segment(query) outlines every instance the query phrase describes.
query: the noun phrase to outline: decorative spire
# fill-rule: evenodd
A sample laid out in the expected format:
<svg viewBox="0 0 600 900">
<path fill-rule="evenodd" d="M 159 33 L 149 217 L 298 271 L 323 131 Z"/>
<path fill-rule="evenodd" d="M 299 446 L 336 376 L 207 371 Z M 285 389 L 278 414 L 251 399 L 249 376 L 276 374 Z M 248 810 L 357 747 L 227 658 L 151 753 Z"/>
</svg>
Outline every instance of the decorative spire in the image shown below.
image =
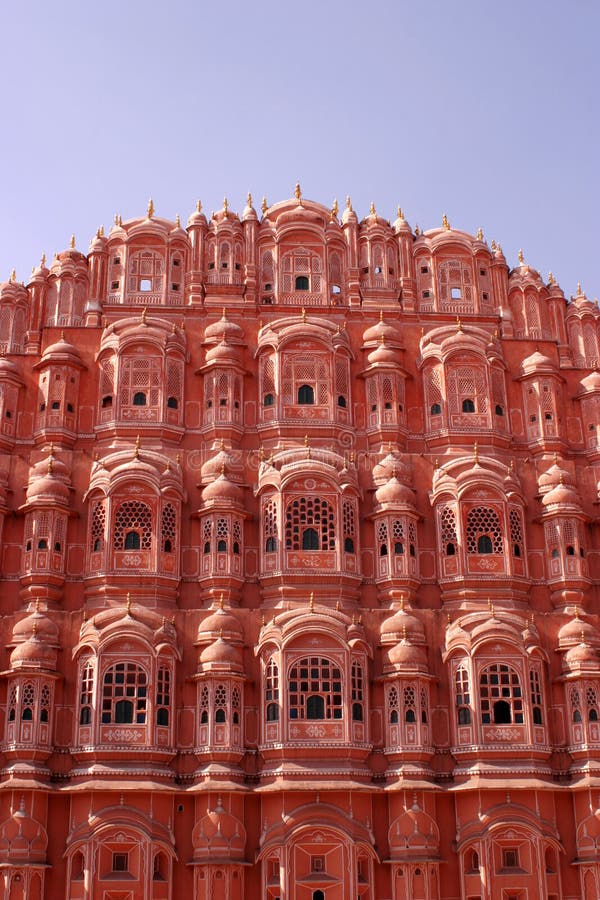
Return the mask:
<svg viewBox="0 0 600 900">
<path fill-rule="evenodd" d="M 226 217 L 227 217 L 229 208 L 228 200 L 227 197 L 224 197 L 223 204 L 223 210 Z"/>
<path fill-rule="evenodd" d="M 294 195 L 299 205 L 301 205 L 302 195 L 301 187 L 299 182 L 297 182 L 295 186 Z"/>
<path fill-rule="evenodd" d="M 415 227 L 414 232 L 417 237 L 421 234 L 421 232 L 418 224 L 416 224 Z"/>
<path fill-rule="evenodd" d="M 461 320 L 459 316 L 456 317 L 457 331 L 460 333 L 464 332 L 463 331 L 462 324 Z"/>
<path fill-rule="evenodd" d="M 302 307 L 301 313 L 301 317 L 302 323 L 306 323 L 306 311 L 305 307 Z"/>
<path fill-rule="evenodd" d="M 518 260 L 520 264 L 520 265 L 524 265 L 525 263 L 523 251 L 522 249 L 519 249 L 518 254 Z"/>
<path fill-rule="evenodd" d="M 577 296 L 581 296 L 582 294 L 582 289 L 581 282 L 578 281 L 577 284 Z"/>
<path fill-rule="evenodd" d="M 309 602 L 309 608 L 311 613 L 314 613 L 314 594 L 315 593 L 311 592 Z"/>
<path fill-rule="evenodd" d="M 549 271 L 548 276 L 548 285 L 552 285 L 556 284 L 556 280 L 552 272 L 553 271 Z"/>
<path fill-rule="evenodd" d="M 75 236 L 76 235 L 72 234 L 70 240 L 70 249 L 75 249 L 76 247 L 76 243 Z"/>
<path fill-rule="evenodd" d="M 339 210 L 338 202 L 337 199 L 334 199 L 333 204 L 331 210 L 331 219 L 333 220 L 337 217 Z"/>
<path fill-rule="evenodd" d="M 202 204 L 200 199 L 199 198 L 196 202 L 196 211 L 197 213 L 201 213 L 202 209 Z"/>
<path fill-rule="evenodd" d="M 139 454 L 141 443 L 141 439 L 139 433 L 136 438 L 134 452 L 134 459 L 138 459 L 139 458 Z"/>
<path fill-rule="evenodd" d="M 397 208 L 397 218 L 402 221 L 404 221 L 404 216 L 402 208 L 399 205 Z"/>
<path fill-rule="evenodd" d="M 479 241 L 483 241 L 484 237 L 484 235 L 483 231 L 481 227 L 479 227 L 477 233 L 477 240 Z"/>
<path fill-rule="evenodd" d="M 252 194 L 249 192 L 248 191 L 247 198 L 247 206 L 250 208 L 252 208 L 253 202 Z"/>
<path fill-rule="evenodd" d="M 126 610 L 128 615 L 130 615 L 131 611 L 131 597 L 129 591 L 126 596 Z"/>
<path fill-rule="evenodd" d="M 442 219 L 442 225 L 445 230 L 450 230 L 450 226 L 446 213 L 444 213 Z"/>
<path fill-rule="evenodd" d="M 495 239 L 492 239 L 491 242 L 490 246 L 493 252 L 494 251 L 495 251 L 497 246 L 496 243 Z"/>
<path fill-rule="evenodd" d="M 142 310 L 141 314 L 141 318 L 140 320 L 142 324 L 146 325 L 147 309 L 145 306 Z"/>
<path fill-rule="evenodd" d="M 261 210 L 264 216 L 268 208 L 268 206 L 266 196 L 263 196 L 261 204 Z"/>
<path fill-rule="evenodd" d="M 147 217 L 148 219 L 152 219 L 154 215 L 155 210 L 154 205 L 152 198 L 150 198 L 148 203 L 147 212 Z"/>
<path fill-rule="evenodd" d="M 180 215 L 178 214 L 176 214 L 175 219 L 176 227 L 179 228 L 181 227 Z"/>
<path fill-rule="evenodd" d="M 474 462 L 479 465 L 479 458 L 478 443 L 476 442 L 475 441 L 473 450 L 474 454 Z"/>
<path fill-rule="evenodd" d="M 352 204 L 350 195 L 346 195 L 346 208 L 348 211 L 352 211 Z"/>
<path fill-rule="evenodd" d="M 376 214 L 376 209 L 374 201 L 371 201 L 370 208 L 370 214 L 372 217 L 376 217 L 377 213 Z"/>
<path fill-rule="evenodd" d="M 10 275 L 10 282 L 12 283 L 16 282 L 16 270 L 17 269 L 13 268 Z"/>
<path fill-rule="evenodd" d="M 44 253 L 42 253 L 41 260 L 40 264 L 43 269 L 46 265 L 46 254 Z"/>
</svg>

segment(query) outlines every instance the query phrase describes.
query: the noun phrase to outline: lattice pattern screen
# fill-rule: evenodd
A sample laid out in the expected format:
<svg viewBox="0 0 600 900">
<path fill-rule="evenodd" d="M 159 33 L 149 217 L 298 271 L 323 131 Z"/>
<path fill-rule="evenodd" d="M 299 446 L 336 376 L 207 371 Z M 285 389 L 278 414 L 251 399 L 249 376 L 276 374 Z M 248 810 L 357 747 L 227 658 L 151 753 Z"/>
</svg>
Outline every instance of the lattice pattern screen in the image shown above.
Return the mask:
<svg viewBox="0 0 600 900">
<path fill-rule="evenodd" d="M 440 507 L 439 516 L 440 514 L 441 538 L 443 547 L 446 548 L 449 543 L 456 545 L 457 540 L 456 527 L 456 519 L 454 510 L 449 506 Z"/>
<path fill-rule="evenodd" d="M 176 542 L 177 526 L 177 519 L 175 507 L 172 504 L 168 503 L 163 506 L 161 521 L 161 545 L 165 550 L 168 547 L 173 550 Z"/>
<path fill-rule="evenodd" d="M 520 510 L 514 507 L 511 507 L 509 513 L 510 537 L 513 553 L 518 556 L 523 556 L 523 541 L 522 520 Z"/>
<path fill-rule="evenodd" d="M 299 498 L 289 503 L 286 512 L 286 530 L 285 537 L 287 549 L 296 550 L 302 549 L 302 537 L 304 529 L 308 527 L 314 527 L 317 532 L 319 545 L 318 549 L 327 550 L 335 549 L 335 518 L 332 506 L 327 500 L 311 496 Z"/>
<path fill-rule="evenodd" d="M 465 310 L 474 308 L 474 292 L 471 268 L 458 260 L 450 260 L 440 264 L 438 268 L 438 277 L 440 304 L 440 309 L 446 307 L 452 310 L 459 304 Z"/>
<path fill-rule="evenodd" d="M 152 513 L 150 507 L 139 501 L 123 501 L 116 510 L 113 540 L 113 547 L 116 551 L 125 549 L 125 540 L 128 533 L 133 532 L 139 534 L 139 549 L 147 550 L 151 549 L 152 529 Z"/>
<path fill-rule="evenodd" d="M 106 671 L 103 681 L 102 712 L 102 724 L 123 723 L 131 723 L 144 724 L 146 720 L 147 678 L 146 672 L 139 666 L 133 663 L 117 663 Z"/>
<path fill-rule="evenodd" d="M 336 663 L 326 658 L 316 657 L 300 659 L 291 669 L 289 677 L 289 718 L 295 719 L 319 718 L 317 719 L 341 719 L 343 715 L 342 680 L 341 670 Z M 319 697 L 321 702 L 314 702 Z"/>
<path fill-rule="evenodd" d="M 475 507 L 468 511 L 466 526 L 466 535 L 467 553 L 472 554 L 483 552 L 490 552 L 494 554 L 503 554 L 503 537 L 499 515 L 494 509 L 487 507 Z M 482 536 L 490 538 L 491 550 L 481 550 L 479 540 Z"/>
<path fill-rule="evenodd" d="M 497 705 L 499 701 L 506 705 L 510 711 L 510 722 L 523 725 L 524 719 L 522 691 L 518 673 L 511 667 L 505 664 L 493 664 L 482 670 L 480 677 L 480 693 L 481 719 L 483 724 L 489 724 L 494 721 L 505 723 L 504 716 L 500 716 L 497 711 Z"/>
<path fill-rule="evenodd" d="M 295 291 L 296 280 L 297 276 L 306 276 L 309 280 L 309 292 L 314 293 L 320 293 L 322 289 L 322 263 L 320 257 L 305 248 L 300 247 L 284 256 L 281 262 L 281 285 L 284 293 L 291 293 Z"/>
<path fill-rule="evenodd" d="M 363 721 L 364 715 L 364 695 L 363 670 L 361 665 L 356 661 L 352 663 L 351 674 L 351 686 L 352 718 L 353 721 Z"/>
<path fill-rule="evenodd" d="M 146 355 L 123 358 L 120 374 L 120 402 L 123 407 L 136 406 L 158 407 L 160 399 L 160 390 L 162 371 L 162 364 L 160 359 Z M 146 399 L 141 403 L 141 394 Z"/>
<path fill-rule="evenodd" d="M 162 291 L 163 287 L 164 259 L 159 254 L 149 251 L 145 251 L 131 255 L 129 265 L 128 291 L 132 292 L 137 292 L 142 290 L 154 293 Z M 144 283 L 149 281 L 149 286 Z"/>
<path fill-rule="evenodd" d="M 331 391 L 330 390 L 329 362 L 325 356 L 316 354 L 306 355 L 300 355 L 287 356 L 283 362 L 282 375 L 282 386 L 284 401 L 291 404 L 297 403 L 299 390 L 304 384 L 313 388 L 315 405 L 324 406 L 328 405 Z"/>
</svg>

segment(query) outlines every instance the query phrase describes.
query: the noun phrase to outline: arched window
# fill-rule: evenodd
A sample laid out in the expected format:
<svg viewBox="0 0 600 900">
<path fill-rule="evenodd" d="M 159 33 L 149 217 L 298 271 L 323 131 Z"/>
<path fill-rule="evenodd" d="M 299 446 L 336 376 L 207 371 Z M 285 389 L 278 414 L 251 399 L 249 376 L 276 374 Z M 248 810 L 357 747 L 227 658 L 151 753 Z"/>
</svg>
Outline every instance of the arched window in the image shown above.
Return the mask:
<svg viewBox="0 0 600 900">
<path fill-rule="evenodd" d="M 468 511 L 466 523 L 466 533 L 467 553 L 473 554 L 489 553 L 503 555 L 503 535 L 499 515 L 492 507 L 474 507 Z"/>
<path fill-rule="evenodd" d="M 171 409 L 177 409 L 178 407 L 178 401 L 176 397 L 168 397 L 167 402 L 167 407 Z"/>
<path fill-rule="evenodd" d="M 80 712 L 79 719 L 80 725 L 87 725 L 91 723 L 92 719 L 94 679 L 94 673 L 92 664 L 88 662 L 83 667 L 81 672 L 80 691 Z"/>
<path fill-rule="evenodd" d="M 312 895 L 312 900 L 325 900 L 325 893 L 321 890 L 315 890 Z"/>
<path fill-rule="evenodd" d="M 265 548 L 265 552 L 276 552 L 276 541 L 274 537 L 268 537 L 266 541 Z"/>
<path fill-rule="evenodd" d="M 133 549 L 147 550 L 151 549 L 152 529 L 152 514 L 149 506 L 139 501 L 132 500 L 121 503 L 116 510 L 113 541 L 114 550 Z M 136 534 L 139 544 L 132 535 Z M 127 539 L 131 542 L 130 546 L 126 544 Z"/>
<path fill-rule="evenodd" d="M 475 413 L 475 404 L 473 400 L 469 398 L 467 398 L 462 401 L 462 413 Z"/>
<path fill-rule="evenodd" d="M 311 385 L 303 384 L 298 389 L 297 397 L 297 401 L 299 405 L 314 405 L 314 389 Z"/>
<path fill-rule="evenodd" d="M 266 717 L 267 721 L 277 721 L 279 718 L 279 677 L 278 666 L 272 657 L 268 663 L 265 672 L 265 697 Z"/>
<path fill-rule="evenodd" d="M 530 693 L 532 708 L 533 723 L 539 725 L 543 725 L 543 712 L 542 693 L 540 672 L 536 669 L 531 668 L 530 671 Z"/>
<path fill-rule="evenodd" d="M 102 707 L 102 724 L 145 724 L 146 720 L 147 698 L 147 676 L 145 670 L 133 663 L 117 663 L 109 668 L 104 675 L 103 684 Z"/>
<path fill-rule="evenodd" d="M 285 531 L 286 549 L 291 550 L 309 549 L 316 550 L 335 550 L 335 519 L 333 508 L 327 500 L 316 497 L 302 497 L 289 503 L 286 512 L 286 527 Z M 308 531 L 317 533 L 317 545 L 306 547 L 304 543 L 304 536 Z M 306 538 L 312 542 L 312 535 Z"/>
<path fill-rule="evenodd" d="M 309 291 L 309 277 L 301 275 L 300 276 L 296 276 L 295 281 L 295 290 L 300 291 Z"/>
<path fill-rule="evenodd" d="M 263 405 L 266 407 L 273 406 L 274 404 L 274 395 L 271 393 L 267 393 L 264 397 L 263 401 Z"/>
<path fill-rule="evenodd" d="M 136 392 L 133 396 L 133 406 L 146 406 L 147 400 L 145 392 Z"/>
<path fill-rule="evenodd" d="M 388 702 L 389 718 L 390 724 L 397 724 L 399 720 L 399 698 L 397 686 L 393 685 L 389 690 L 388 697 Z"/>
<path fill-rule="evenodd" d="M 156 697 L 156 724 L 160 726 L 169 726 L 171 694 L 171 674 L 169 669 L 165 666 L 161 666 L 158 670 L 157 676 Z"/>
<path fill-rule="evenodd" d="M 480 695 L 481 717 L 482 724 L 523 724 L 524 720 L 523 695 L 518 673 L 510 665 L 495 663 L 483 669 L 480 676 Z"/>
<path fill-rule="evenodd" d="M 319 550 L 319 540 L 317 531 L 313 528 L 307 528 L 303 531 L 302 538 L 302 550 Z"/>
<path fill-rule="evenodd" d="M 364 698 L 363 675 L 362 666 L 356 661 L 352 663 L 351 674 L 351 691 L 352 713 L 352 720 L 358 722 L 364 722 Z"/>
<path fill-rule="evenodd" d="M 471 721 L 469 673 L 465 667 L 462 666 L 457 669 L 455 676 L 455 691 L 457 711 L 458 725 L 468 725 Z"/>
<path fill-rule="evenodd" d="M 431 405 L 430 410 L 430 414 L 433 415 L 440 415 L 441 413 L 441 406 L 439 403 L 435 403 Z"/>
<path fill-rule="evenodd" d="M 317 657 L 307 657 L 298 661 L 291 667 L 289 677 L 289 719 L 302 719 L 319 718 L 328 720 L 343 718 L 342 692 L 342 673 L 337 664 L 327 658 Z"/>
</svg>

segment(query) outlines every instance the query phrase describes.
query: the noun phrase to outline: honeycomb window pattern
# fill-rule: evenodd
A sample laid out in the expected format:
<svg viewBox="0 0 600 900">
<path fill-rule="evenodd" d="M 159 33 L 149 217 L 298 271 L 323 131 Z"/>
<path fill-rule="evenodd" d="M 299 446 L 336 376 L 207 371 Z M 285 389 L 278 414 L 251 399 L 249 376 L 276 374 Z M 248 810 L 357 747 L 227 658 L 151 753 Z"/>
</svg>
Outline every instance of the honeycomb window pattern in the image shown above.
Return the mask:
<svg viewBox="0 0 600 900">
<path fill-rule="evenodd" d="M 290 668 L 289 683 L 289 718 L 302 720 L 311 719 L 343 719 L 342 679 L 341 670 L 332 660 L 320 657 L 307 657 L 300 660 Z"/>
<path fill-rule="evenodd" d="M 113 544 L 114 550 L 124 550 L 127 533 L 136 532 L 140 538 L 140 550 L 151 550 L 152 528 L 152 515 L 150 507 L 139 501 L 125 501 L 119 505 L 116 512 Z"/>
<path fill-rule="evenodd" d="M 302 537 L 304 529 L 314 525 L 318 534 L 318 550 L 335 550 L 335 517 L 332 507 L 327 500 L 317 497 L 302 497 L 291 502 L 288 506 L 286 514 L 286 549 L 297 551 L 302 548 Z"/>
<path fill-rule="evenodd" d="M 488 538 L 491 543 L 491 551 L 486 550 L 482 551 L 500 555 L 503 555 L 503 539 L 500 519 L 496 511 L 489 507 L 475 507 L 468 511 L 466 526 L 466 533 L 467 553 L 472 554 L 481 553 L 481 538 Z"/>
</svg>

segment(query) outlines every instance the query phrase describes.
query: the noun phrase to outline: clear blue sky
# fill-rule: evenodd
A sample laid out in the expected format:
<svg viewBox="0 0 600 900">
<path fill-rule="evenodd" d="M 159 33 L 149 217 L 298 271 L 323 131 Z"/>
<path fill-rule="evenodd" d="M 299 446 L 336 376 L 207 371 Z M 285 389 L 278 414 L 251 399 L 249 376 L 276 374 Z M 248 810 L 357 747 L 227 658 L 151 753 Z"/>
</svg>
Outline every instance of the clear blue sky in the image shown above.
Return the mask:
<svg viewBox="0 0 600 900">
<path fill-rule="evenodd" d="M 481 224 L 488 239 L 500 241 L 511 266 L 522 246 L 527 261 L 545 274 L 551 268 L 568 296 L 580 279 L 589 296 L 600 295 L 600 109 L 600 4 L 595 0 L 502 0 L 410 0 L 312 0 L 291 4 L 284 0 L 155 2 L 25 2 L 0 7 L 0 280 L 15 266 L 19 280 L 26 279 L 41 253 L 65 248 L 73 231 L 84 251 L 99 224 L 109 228 L 116 211 L 126 218 L 142 215 L 152 194 L 158 215 L 187 217 L 199 196 L 207 212 L 220 207 L 225 194 L 234 210 L 242 210 L 248 189 L 259 206 L 263 193 L 271 203 L 291 195 L 298 178 L 307 197 L 329 204 L 350 194 L 359 216 L 366 215 L 372 199 L 381 215 L 393 218 L 400 203 L 410 223 L 425 229 L 439 225 L 444 211 L 453 226 L 474 232 Z"/>
</svg>

